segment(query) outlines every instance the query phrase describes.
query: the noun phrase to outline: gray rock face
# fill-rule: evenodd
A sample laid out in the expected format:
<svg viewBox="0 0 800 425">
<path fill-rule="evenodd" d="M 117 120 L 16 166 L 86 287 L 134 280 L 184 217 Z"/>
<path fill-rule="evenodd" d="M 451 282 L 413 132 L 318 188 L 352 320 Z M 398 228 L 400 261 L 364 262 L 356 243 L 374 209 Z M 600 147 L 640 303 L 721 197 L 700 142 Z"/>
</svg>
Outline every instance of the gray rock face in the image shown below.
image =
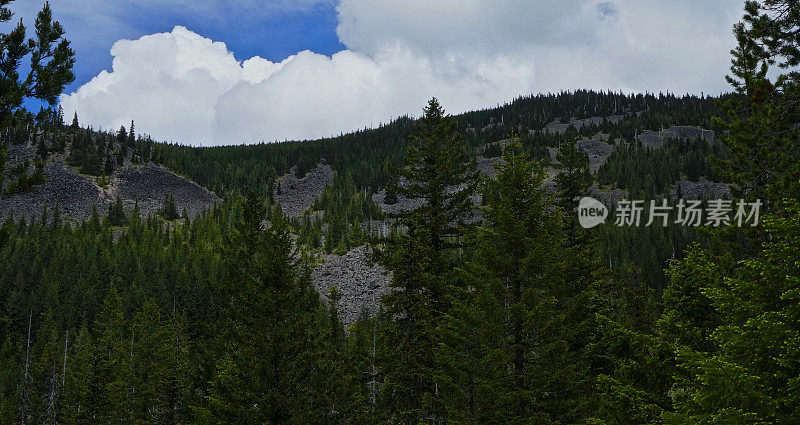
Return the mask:
<svg viewBox="0 0 800 425">
<path fill-rule="evenodd" d="M 685 180 L 677 181 L 671 193 L 673 199 L 681 198 L 688 199 L 730 199 L 731 195 L 730 190 L 727 184 L 712 182 L 702 178 L 696 182 Z"/>
<path fill-rule="evenodd" d="M 715 132 L 713 131 L 691 126 L 673 126 L 667 130 L 670 138 L 681 139 L 697 138 L 708 141 L 713 141 L 715 138 Z"/>
<path fill-rule="evenodd" d="M 601 190 L 596 182 L 589 187 L 590 196 L 594 197 L 608 206 L 614 207 L 619 201 L 627 196 L 627 191 L 618 188 L 614 188 L 607 190 Z"/>
<path fill-rule="evenodd" d="M 382 296 L 388 292 L 391 275 L 384 268 L 369 261 L 369 247 L 362 246 L 353 249 L 343 256 L 329 255 L 323 256 L 325 262 L 315 267 L 311 274 L 313 284 L 325 301 L 330 287 L 336 286 L 341 294 L 339 309 L 342 320 L 346 326 L 356 321 L 362 310 L 366 308 L 371 314 L 375 314 L 378 310 Z"/>
<path fill-rule="evenodd" d="M 685 140 L 693 138 L 697 138 L 708 141 L 713 141 L 715 137 L 715 131 L 689 126 L 673 126 L 669 128 L 661 131 L 644 130 L 636 137 L 641 141 L 643 145 L 652 149 L 657 149 L 663 146 L 666 139 Z"/>
<path fill-rule="evenodd" d="M 194 183 L 160 167 L 155 166 L 121 169 L 109 177 L 109 185 L 105 188 L 99 187 L 94 178 L 76 173 L 74 169 L 66 165 L 57 157 L 46 165 L 44 171 L 46 180 L 44 184 L 35 186 L 28 191 L 11 196 L 0 194 L 0 217 L 39 217 L 45 204 L 49 209 L 59 205 L 63 216 L 82 221 L 89 217 L 95 204 L 100 214 L 106 214 L 109 206 L 119 196 L 123 202 L 126 210 L 130 211 L 138 199 L 140 212 L 145 215 L 156 212 L 161 206 L 166 195 L 173 194 L 180 213 L 184 208 L 192 217 L 220 200 L 216 195 Z"/>
<path fill-rule="evenodd" d="M 505 161 L 500 157 L 486 158 L 479 156 L 476 160 L 476 165 L 478 170 L 483 176 L 494 177 L 496 173 L 495 165 L 499 164 L 503 164 Z"/>
<path fill-rule="evenodd" d="M 570 125 L 578 129 L 586 125 L 601 124 L 605 118 L 609 123 L 617 123 L 626 116 L 624 115 L 613 115 L 606 117 L 593 117 L 582 119 L 573 119 L 568 123 L 563 123 L 557 120 L 551 122 L 544 128 L 551 133 L 556 133 L 560 134 L 565 132 Z"/>
<path fill-rule="evenodd" d="M 598 133 L 596 136 L 588 140 L 583 140 L 576 142 L 577 148 L 581 150 L 587 154 L 589 161 L 591 172 L 594 173 L 604 164 L 606 160 L 611 154 L 613 150 L 613 146 L 607 143 L 608 135 Z"/>
<path fill-rule="evenodd" d="M 329 165 L 324 165 L 320 164 L 313 170 L 309 172 L 301 179 L 295 178 L 295 169 L 293 166 L 289 174 L 280 178 L 278 183 L 280 186 L 280 195 L 276 193 L 275 198 L 281 205 L 283 212 L 290 217 L 299 217 L 315 203 L 316 199 L 322 194 L 323 188 L 334 179 L 335 174 Z"/>
<path fill-rule="evenodd" d="M 130 201 L 125 204 L 138 200 L 140 210 L 144 215 L 157 212 L 161 207 L 165 198 L 169 193 L 174 196 L 179 212 L 185 208 L 189 216 L 194 216 L 216 203 L 220 200 L 215 194 L 200 186 L 163 168 L 155 166 L 145 166 L 145 167 L 122 169 L 115 174 L 116 186 L 116 194 L 113 187 L 108 193 L 104 193 L 104 200 L 109 203 L 113 201 L 117 193 L 123 201 Z"/>
<path fill-rule="evenodd" d="M 391 214 L 396 214 L 400 212 L 412 210 L 422 205 L 425 200 L 419 199 L 409 199 L 399 194 L 397 196 L 397 202 L 393 204 L 386 204 L 384 201 L 386 193 L 385 189 L 379 191 L 372 195 L 373 202 L 384 212 Z"/>
<path fill-rule="evenodd" d="M 7 147 L 7 166 L 13 166 L 15 163 L 24 161 L 26 159 L 33 159 L 35 156 L 35 147 L 28 143 L 18 144 L 20 145 L 8 144 Z"/>
<path fill-rule="evenodd" d="M 79 220 L 87 219 L 91 214 L 92 208 L 98 202 L 100 191 L 95 184 L 60 161 L 55 161 L 46 165 L 44 171 L 46 182 L 40 185 L 34 186 L 31 190 L 11 196 L 0 194 L 0 216 L 4 219 L 10 217 L 17 219 L 24 216 L 26 219 L 39 218 L 46 204 L 48 209 L 59 205 L 62 215 Z"/>
<path fill-rule="evenodd" d="M 649 130 L 643 130 L 642 133 L 637 136 L 638 138 L 644 146 L 653 149 L 658 149 L 663 145 L 662 132 L 656 132 Z"/>
</svg>

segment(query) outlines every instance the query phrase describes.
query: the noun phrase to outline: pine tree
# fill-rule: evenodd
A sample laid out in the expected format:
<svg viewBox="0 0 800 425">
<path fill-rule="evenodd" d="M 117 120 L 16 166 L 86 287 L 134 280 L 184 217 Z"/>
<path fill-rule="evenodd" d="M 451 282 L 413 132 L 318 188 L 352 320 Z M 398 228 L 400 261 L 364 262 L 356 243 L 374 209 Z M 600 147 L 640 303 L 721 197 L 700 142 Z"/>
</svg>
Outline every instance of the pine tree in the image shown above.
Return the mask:
<svg viewBox="0 0 800 425">
<path fill-rule="evenodd" d="M 315 423 L 336 424 L 344 424 L 354 408 L 350 403 L 352 389 L 348 387 L 348 376 L 350 372 L 345 355 L 346 336 L 339 315 L 339 305 L 341 296 L 337 288 L 333 285 L 329 290 L 327 295 L 328 307 L 327 311 L 321 318 L 315 353 L 314 368 L 311 375 L 312 391 L 311 405 L 314 409 L 309 420 Z"/>
<path fill-rule="evenodd" d="M 419 277 L 424 276 L 425 262 L 430 260 L 426 235 L 414 226 L 410 226 L 405 234 L 398 236 L 390 252 L 393 269 L 391 286 L 393 290 L 381 299 L 384 306 L 384 323 L 380 330 L 378 359 L 383 381 L 380 390 L 380 402 L 383 409 L 394 423 L 417 424 L 430 415 L 428 404 L 436 394 L 436 384 L 432 379 L 435 369 L 435 326 L 426 287 Z"/>
<path fill-rule="evenodd" d="M 568 236 L 571 241 L 575 239 L 577 231 L 577 216 L 576 209 L 579 198 L 586 195 L 591 181 L 588 158 L 586 154 L 578 148 L 574 139 L 570 139 L 560 144 L 556 158 L 560 163 L 561 169 L 555 180 L 559 195 L 558 204 L 565 215 L 565 222 L 568 232 Z"/>
<path fill-rule="evenodd" d="M 765 228 L 769 236 L 763 252 L 726 278 L 724 286 L 716 285 L 703 288 L 703 293 L 709 297 L 715 310 L 711 313 L 720 317 L 708 341 L 713 346 L 704 352 L 689 346 L 681 346 L 678 351 L 678 366 L 689 375 L 680 381 L 682 395 L 676 402 L 678 413 L 671 417 L 677 422 L 707 423 L 722 422 L 791 424 L 800 420 L 800 394 L 796 384 L 800 371 L 800 357 L 797 343 L 800 332 L 797 295 L 800 290 L 800 270 L 792 259 L 798 255 L 800 228 L 800 202 L 795 198 L 780 206 L 789 216 L 773 215 L 765 218 Z M 696 268 L 706 267 L 697 263 Z"/>
<path fill-rule="evenodd" d="M 800 5 L 790 0 L 746 1 L 744 19 L 733 27 L 738 46 L 732 50 L 731 75 L 725 77 L 735 90 L 735 94 L 722 104 L 725 115 L 724 119 L 716 119 L 715 123 L 726 129 L 728 133 L 723 139 L 731 155 L 722 162 L 722 170 L 733 183 L 734 196 L 778 199 L 788 191 L 797 193 L 800 180 L 799 150 L 800 130 L 795 126 L 800 84 L 797 74 L 788 70 L 800 63 L 797 28 L 800 17 Z"/>
<path fill-rule="evenodd" d="M 263 200 L 253 191 L 246 198 L 241 219 L 238 224 L 235 235 L 228 246 L 228 274 L 218 296 L 224 301 L 223 317 L 220 322 L 217 371 L 210 385 L 207 408 L 202 413 L 222 422 L 269 423 L 303 423 L 308 410 L 310 374 L 310 367 L 313 363 L 311 337 L 319 301 L 306 272 L 302 271 L 297 262 L 287 222 L 279 208 L 272 213 L 267 228 L 263 227 L 267 217 Z"/>
<path fill-rule="evenodd" d="M 388 205 L 393 205 L 397 203 L 398 199 L 396 190 L 393 188 L 388 188 L 385 193 L 384 197 L 383 202 Z"/>
<path fill-rule="evenodd" d="M 159 213 L 164 219 L 170 221 L 180 218 L 174 196 L 173 194 L 167 194 L 164 199 L 161 209 L 160 208 Z"/>
<path fill-rule="evenodd" d="M 0 87 L 4 88 L 3 101 L 0 105 L 0 129 L 4 129 L 15 121 L 22 114 L 16 114 L 22 107 L 26 98 L 35 98 L 54 106 L 64 87 L 74 81 L 73 67 L 75 53 L 70 47 L 70 42 L 64 38 L 64 29 L 58 21 L 54 21 L 49 3 L 45 3 L 41 10 L 37 15 L 36 30 L 36 39 L 26 39 L 26 28 L 21 21 L 6 34 L 0 34 L 0 51 L 5 53 L 0 59 L 0 66 L 4 71 L 0 79 Z M 0 23 L 7 23 L 13 15 L 8 7 L 10 1 L 4 0 L 0 8 Z M 30 54 L 31 65 L 27 75 L 20 75 L 19 68 L 23 59 Z"/>
<path fill-rule="evenodd" d="M 125 215 L 123 205 L 120 197 L 117 195 L 115 202 L 109 206 L 108 219 L 110 226 L 122 226 L 125 220 Z"/>
<path fill-rule="evenodd" d="M 126 147 L 126 145 L 128 138 L 128 133 L 124 126 L 121 126 L 117 133 L 116 134 L 116 143 L 120 150 L 124 151 Z"/>
<path fill-rule="evenodd" d="M 5 169 L 7 153 L 7 148 L 4 143 L 0 143 L 0 190 L 4 189 L 5 175 Z"/>
<path fill-rule="evenodd" d="M 131 386 L 132 414 L 135 422 L 160 424 L 176 423 L 185 418 L 185 413 L 188 385 L 186 380 L 187 366 L 184 359 L 186 346 L 180 340 L 182 332 L 180 322 L 175 322 L 178 316 L 165 321 L 158 305 L 150 298 L 133 320 L 131 358 L 133 373 Z"/>
<path fill-rule="evenodd" d="M 90 415 L 101 419 L 104 423 L 113 424 L 125 424 L 131 422 L 130 388 L 132 371 L 131 366 L 131 349 L 127 332 L 126 322 L 122 309 L 122 299 L 113 287 L 104 301 L 102 310 L 98 316 L 97 322 L 96 357 L 96 368 L 94 384 L 98 392 L 97 397 L 91 405 L 92 411 Z"/>
<path fill-rule="evenodd" d="M 62 382 L 62 374 L 63 344 L 54 323 L 52 310 L 50 310 L 44 320 L 44 324 L 39 331 L 40 335 L 33 351 L 38 355 L 32 365 L 33 402 L 33 416 L 36 423 L 52 424 L 57 423 L 58 412 L 61 407 L 59 398 L 63 392 L 61 388 Z"/>
<path fill-rule="evenodd" d="M 385 240 L 386 246 L 380 258 L 382 263 L 394 273 L 391 286 L 398 290 L 383 299 L 387 317 L 387 328 L 382 332 L 381 355 L 385 376 L 382 392 L 385 410 L 393 420 L 415 424 L 422 420 L 442 421 L 445 413 L 434 376 L 438 367 L 434 358 L 438 349 L 437 329 L 442 316 L 448 313 L 455 290 L 450 288 L 455 251 L 461 245 L 464 226 L 473 216 L 474 205 L 472 200 L 478 181 L 474 160 L 469 160 L 464 142 L 458 133 L 452 119 L 445 114 L 435 97 L 429 101 L 412 144 L 407 149 L 405 165 L 395 173 L 408 185 L 398 185 L 397 192 L 407 199 L 421 201 L 421 205 L 413 210 L 402 212 L 394 216 L 408 231 Z"/>
<path fill-rule="evenodd" d="M 497 168 L 496 180 L 487 180 L 485 193 L 487 205 L 484 214 L 485 224 L 470 239 L 477 245 L 478 257 L 468 268 L 468 280 L 474 289 L 470 290 L 472 301 L 459 310 L 461 321 L 454 327 L 464 346 L 475 345 L 466 361 L 454 362 L 470 365 L 470 369 L 461 370 L 465 384 L 459 398 L 452 399 L 451 409 L 458 410 L 465 421 L 476 423 L 518 423 L 535 420 L 539 422 L 548 421 L 547 410 L 558 410 L 547 405 L 558 403 L 558 394 L 564 390 L 566 343 L 561 339 L 563 320 L 557 309 L 558 282 L 563 273 L 561 263 L 563 240 L 560 234 L 561 226 L 560 217 L 550 211 L 551 198 L 542 186 L 544 175 L 540 164 L 531 161 L 518 144 L 505 146 L 502 165 Z M 452 377 L 460 371 L 453 370 Z"/>
<path fill-rule="evenodd" d="M 95 377 L 95 349 L 93 340 L 85 323 L 77 334 L 69 344 L 69 352 L 67 358 L 63 385 L 64 387 L 62 407 L 59 411 L 60 423 L 91 424 L 95 410 L 91 403 L 97 402 L 95 398 L 97 389 L 95 385 L 98 378 Z"/>
<path fill-rule="evenodd" d="M 350 390 L 349 397 L 350 406 L 348 418 L 351 423 L 364 425 L 378 423 L 378 414 L 376 405 L 378 389 L 378 371 L 376 362 L 378 321 L 364 309 L 356 322 L 348 327 L 349 334 L 346 342 L 345 355 L 348 372 L 345 378 L 345 386 Z"/>
<path fill-rule="evenodd" d="M 732 52 L 732 76 L 727 78 L 737 91 L 723 106 L 727 113 L 725 122 L 718 120 L 728 132 L 722 139 L 732 154 L 724 164 L 736 195 L 764 201 L 771 212 L 764 219 L 764 228 L 745 232 L 745 249 L 739 248 L 737 254 L 746 258 L 730 267 L 730 255 L 714 253 L 711 271 L 707 262 L 690 262 L 685 265 L 692 275 L 713 276 L 699 281 L 684 278 L 673 282 L 676 292 L 697 286 L 704 297 L 693 303 L 687 319 L 690 339 L 679 340 L 677 360 L 679 369 L 675 380 L 681 391 L 675 401 L 676 412 L 664 416 L 673 423 L 794 423 L 800 420 L 800 394 L 797 383 L 800 360 L 797 341 L 800 334 L 797 296 L 800 273 L 797 266 L 800 226 L 797 218 L 800 211 L 800 169 L 797 165 L 798 130 L 793 117 L 797 115 L 798 85 L 796 73 L 783 71 L 800 63 L 797 28 L 800 17 L 800 5 L 791 1 L 746 2 L 744 20 L 733 28 L 739 45 Z M 675 321 L 675 314 L 669 311 L 663 321 L 668 324 Z M 726 265 L 721 271 L 713 263 Z M 776 64 L 778 73 L 770 73 Z"/>
<path fill-rule="evenodd" d="M 127 142 L 124 146 L 128 148 L 132 149 L 135 147 L 136 135 L 134 128 L 134 121 L 132 120 L 130 125 L 129 130 L 127 137 Z M 121 150 L 126 151 L 126 148 Z"/>
<path fill-rule="evenodd" d="M 167 317 L 163 325 L 167 338 L 164 342 L 166 346 L 164 360 L 166 373 L 161 378 L 161 396 L 164 400 L 166 410 L 162 416 L 164 423 L 174 424 L 189 422 L 189 410 L 191 399 L 191 392 L 193 388 L 191 380 L 191 355 L 189 337 L 185 315 L 181 314 L 174 309 Z"/>
</svg>

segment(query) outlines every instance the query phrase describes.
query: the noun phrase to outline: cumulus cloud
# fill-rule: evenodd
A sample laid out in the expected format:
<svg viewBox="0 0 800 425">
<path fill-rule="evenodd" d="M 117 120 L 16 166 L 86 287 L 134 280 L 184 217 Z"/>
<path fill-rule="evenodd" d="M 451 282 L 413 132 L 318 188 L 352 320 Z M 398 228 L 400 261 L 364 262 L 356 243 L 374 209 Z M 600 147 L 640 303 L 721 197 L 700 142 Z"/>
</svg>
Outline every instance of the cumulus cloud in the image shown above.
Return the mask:
<svg viewBox="0 0 800 425">
<path fill-rule="evenodd" d="M 726 89 L 723 77 L 728 65 L 728 50 L 734 45 L 729 29 L 740 13 L 739 1 L 713 0 L 701 4 L 688 0 L 568 0 L 557 2 L 518 0 L 476 0 L 406 1 L 341 0 L 337 7 L 339 22 L 336 34 L 347 49 L 328 57 L 305 50 L 276 63 L 256 56 L 240 63 L 222 42 L 215 42 L 178 25 L 170 32 L 150 35 L 134 40 L 120 40 L 112 46 L 113 65 L 71 94 L 61 97 L 66 114 L 77 111 L 82 121 L 112 129 L 135 118 L 138 129 L 160 139 L 200 145 L 214 145 L 323 137 L 378 124 L 403 114 L 417 114 L 428 97 L 437 96 L 451 113 L 491 106 L 523 94 L 581 88 L 717 93 Z"/>
</svg>

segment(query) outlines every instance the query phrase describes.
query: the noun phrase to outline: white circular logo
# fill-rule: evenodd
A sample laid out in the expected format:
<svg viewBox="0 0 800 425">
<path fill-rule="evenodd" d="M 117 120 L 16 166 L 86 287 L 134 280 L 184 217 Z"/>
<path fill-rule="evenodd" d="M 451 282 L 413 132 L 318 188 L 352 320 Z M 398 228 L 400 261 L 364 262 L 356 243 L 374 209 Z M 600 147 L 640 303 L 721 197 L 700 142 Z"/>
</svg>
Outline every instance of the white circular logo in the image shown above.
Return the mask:
<svg viewBox="0 0 800 425">
<path fill-rule="evenodd" d="M 580 199 L 578 207 L 578 215 L 579 223 L 582 227 L 587 229 L 592 228 L 604 222 L 608 215 L 608 209 L 603 203 L 591 197 L 584 197 Z"/>
</svg>

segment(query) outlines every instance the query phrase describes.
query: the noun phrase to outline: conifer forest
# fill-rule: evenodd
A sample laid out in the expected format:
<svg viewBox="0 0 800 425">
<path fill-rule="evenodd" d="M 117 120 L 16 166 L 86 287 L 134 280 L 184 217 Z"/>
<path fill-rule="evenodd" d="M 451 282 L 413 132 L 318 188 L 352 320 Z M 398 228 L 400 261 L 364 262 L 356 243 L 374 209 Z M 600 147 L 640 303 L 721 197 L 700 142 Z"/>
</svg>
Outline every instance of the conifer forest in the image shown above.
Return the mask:
<svg viewBox="0 0 800 425">
<path fill-rule="evenodd" d="M 0 0 L 0 311 L 0 424 L 800 424 L 800 3 L 794 0 L 748 0 L 734 28 L 726 92 L 718 95 L 580 89 L 520 96 L 496 107 L 449 114 L 445 100 L 430 93 L 418 110 L 379 125 L 320 139 L 208 146 L 162 141 L 137 130 L 139 120 L 108 130 L 83 122 L 81 113 L 65 113 L 58 96 L 76 79 L 77 53 L 57 15 L 46 2 L 34 18 L 15 14 L 22 1 Z M 691 202 L 730 207 L 730 219 L 703 217 L 700 227 L 656 215 L 661 201 L 678 212 Z M 639 226 L 614 225 L 622 204 L 633 199 L 645 200 Z M 597 227 L 583 225 L 583 197 L 594 197 L 610 217 Z M 760 207 L 756 215 L 733 215 L 752 205 Z"/>
</svg>

